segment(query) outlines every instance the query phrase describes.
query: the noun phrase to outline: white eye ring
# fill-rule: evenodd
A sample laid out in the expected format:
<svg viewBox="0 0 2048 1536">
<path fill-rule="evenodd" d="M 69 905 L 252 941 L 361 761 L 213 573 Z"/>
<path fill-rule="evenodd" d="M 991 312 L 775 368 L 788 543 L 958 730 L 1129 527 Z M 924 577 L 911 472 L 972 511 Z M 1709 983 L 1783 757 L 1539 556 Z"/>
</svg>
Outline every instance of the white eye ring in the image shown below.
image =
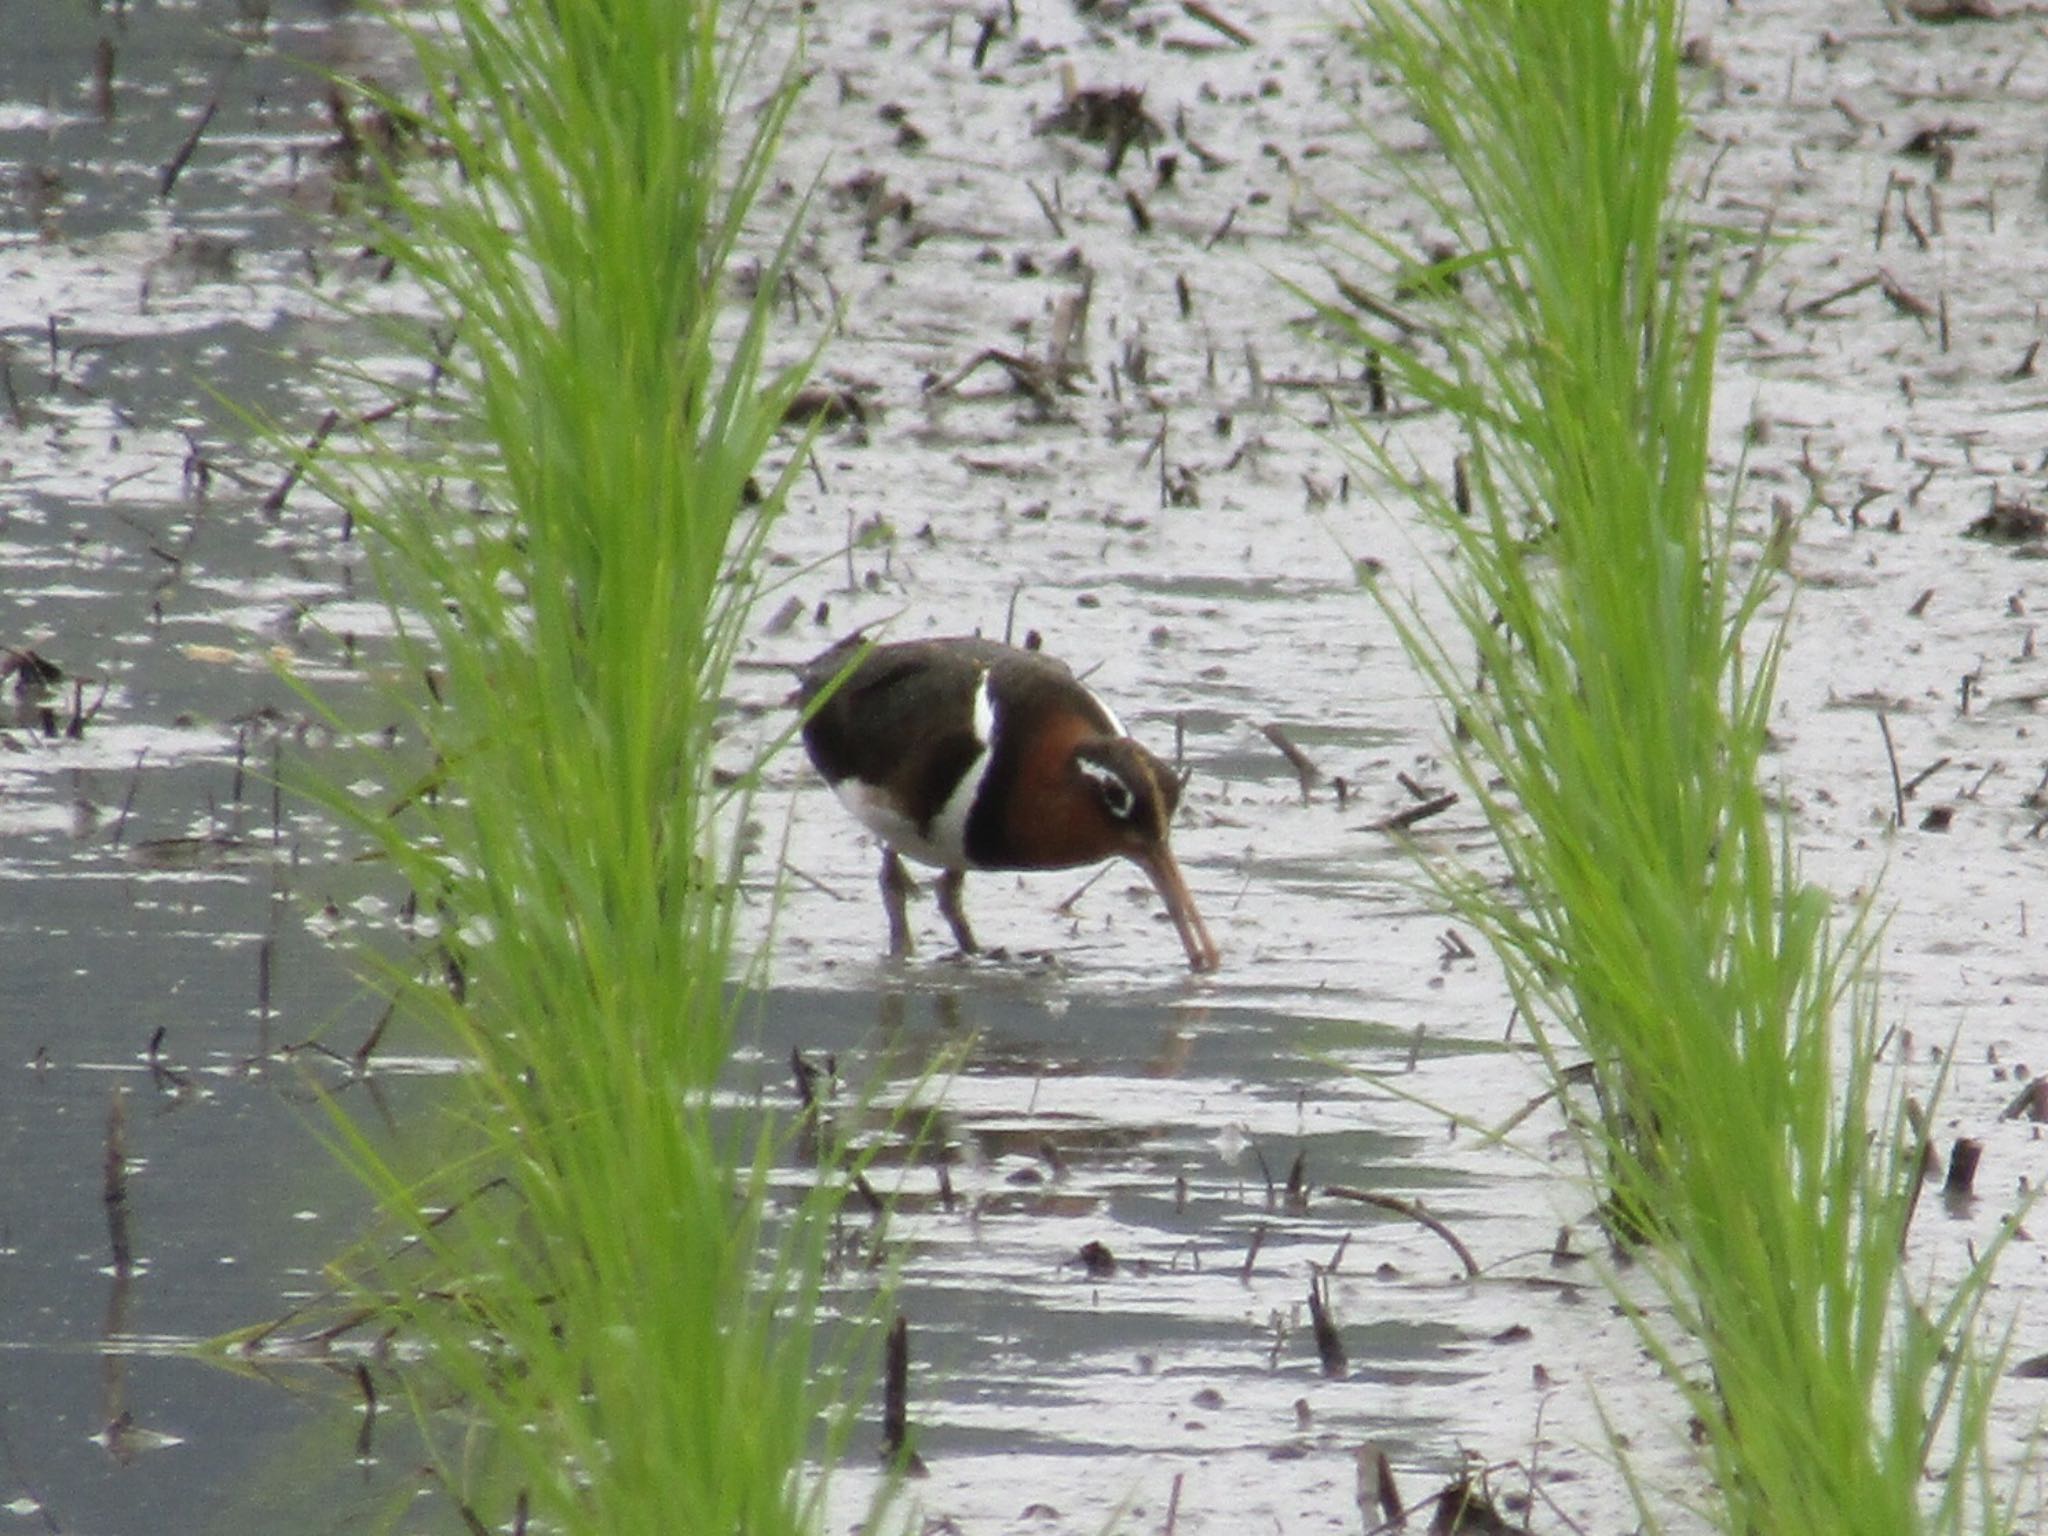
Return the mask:
<svg viewBox="0 0 2048 1536">
<path fill-rule="evenodd" d="M 1102 764 L 1083 758 L 1077 762 L 1083 774 L 1094 781 L 1100 789 L 1105 806 L 1112 815 L 1120 819 L 1128 819 L 1134 810 L 1135 797 L 1128 783 L 1112 769 Z"/>
</svg>

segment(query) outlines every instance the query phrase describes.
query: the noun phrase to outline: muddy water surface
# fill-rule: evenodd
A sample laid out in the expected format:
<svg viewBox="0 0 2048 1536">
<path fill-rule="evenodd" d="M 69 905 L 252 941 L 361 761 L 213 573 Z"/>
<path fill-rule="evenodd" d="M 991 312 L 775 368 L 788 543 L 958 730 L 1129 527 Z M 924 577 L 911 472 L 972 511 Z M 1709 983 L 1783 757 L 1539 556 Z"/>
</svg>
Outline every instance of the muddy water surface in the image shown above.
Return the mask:
<svg viewBox="0 0 2048 1536">
<path fill-rule="evenodd" d="M 888 1254 L 902 1267 L 924 1516 L 968 1530 L 1358 1530 L 1358 1450 L 1382 1447 L 1411 1501 L 1473 1467 L 1537 1530 L 1633 1528 L 1599 1423 L 1609 1414 L 1673 1500 L 1698 1489 L 1678 1417 L 1596 1283 L 1587 1192 L 1544 1116 L 1490 1148 L 1456 1121 L 1501 1122 L 1537 1090 L 1512 1049 L 1498 968 L 1466 950 L 1375 822 L 1447 783 L 1435 713 L 1355 579 L 1360 560 L 1423 593 L 1430 542 L 1327 429 L 1373 405 L 1354 364 L 1320 348 L 1280 278 L 1324 294 L 1338 212 L 1419 253 L 1438 233 L 1400 189 L 1398 164 L 1426 153 L 1312 9 L 1244 0 L 1223 6 L 826 7 L 808 16 L 808 88 L 773 214 L 812 187 L 813 227 L 789 291 L 793 347 L 841 311 L 822 375 L 858 412 L 825 431 L 775 542 L 777 567 L 735 689 L 734 761 L 779 722 L 788 666 L 860 623 L 919 633 L 1036 631 L 1193 777 L 1175 843 L 1227 962 L 1198 982 L 1136 872 L 970 880 L 977 929 L 1005 955 L 961 964 L 922 907 L 923 959 L 887 966 L 871 848 L 791 755 L 756 809 L 763 850 L 785 849 L 771 996 L 746 1075 L 783 1095 L 790 1049 L 836 1063 L 845 1091 L 903 1095 L 942 1060 L 943 1149 L 894 1177 Z M 356 1511 L 418 1487 L 401 1440 L 357 1448 L 360 1397 L 348 1368 L 250 1381 L 172 1350 L 318 1294 L 317 1266 L 357 1229 L 361 1205 L 320 1150 L 301 1072 L 347 1078 L 308 1038 L 348 1056 L 377 1019 L 329 940 L 387 926 L 397 895 L 345 864 L 318 818 L 269 792 L 270 763 L 338 761 L 278 666 L 359 701 L 379 622 L 347 531 L 213 400 L 217 389 L 308 434 L 341 399 L 312 364 L 377 359 L 376 337 L 321 302 L 406 303 L 305 219 L 335 196 L 340 138 L 307 62 L 388 70 L 390 38 L 350 6 L 274 6 L 266 28 L 220 2 L 107 11 L 37 0 L 0 63 L 0 321 L 9 385 L 0 419 L 0 641 L 59 669 L 37 690 L 14 662 L 0 743 L 1 1021 L 0 1520 L 60 1530 L 235 1529 L 247 1509 Z M 1698 15 L 1699 210 L 1773 241 L 1732 261 L 1718 455 L 1759 547 L 1779 512 L 1800 519 L 1785 588 L 1794 627 L 1776 727 L 1785 802 L 1808 870 L 1846 895 L 1885 878 L 1891 1050 L 1923 1087 L 1954 1053 L 1938 1133 L 1986 1143 L 1977 1203 L 1922 1211 L 1921 1268 L 1950 1270 L 2040 1174 L 2033 1123 L 1998 1118 L 2042 1053 L 2040 701 L 2030 503 L 2040 498 L 2040 135 L 2048 51 L 2027 17 L 1931 26 L 1816 1 Z M 121 1088 L 136 1275 L 116 1285 L 104 1197 L 107 1122 Z M 1399 403 L 1369 419 L 1432 476 L 1447 474 L 1455 435 Z M 2041 1259 L 2020 1244 L 1995 1300 L 2039 1353 Z M 373 1074 L 403 1119 L 433 1091 L 393 1040 Z M 1479 848 L 1474 818 L 1459 805 L 1421 825 L 1436 849 Z M 1452 1236 L 1336 1193 L 1333 1185 L 1422 1204 Z M 2011 1455 L 2041 1409 L 2037 1383 L 2011 1382 Z M 1260 729 L 1279 724 L 1319 770 L 1308 789 Z M 867 1442 L 841 1485 L 840 1527 L 865 1494 Z M 1344 1359 L 1317 1347 L 1309 1296 L 1318 1285 Z M 764 936 L 777 882 L 764 855 L 751 903 Z M 1965 536 L 1996 503 L 2005 542 Z"/>
<path fill-rule="evenodd" d="M 343 1081 L 305 1042 L 316 1037 L 350 1049 L 375 1019 L 327 936 L 354 920 L 363 885 L 336 867 L 334 838 L 300 801 L 274 793 L 277 767 L 327 744 L 278 667 L 318 680 L 345 676 L 357 554 L 327 509 L 281 490 L 282 473 L 220 396 L 309 430 L 317 413 L 309 363 L 351 333 L 314 315 L 308 284 L 348 270 L 307 219 L 331 194 L 331 128 L 311 65 L 355 68 L 387 40 L 336 6 L 278 6 L 266 26 L 228 5 L 99 7 L 33 0 L 7 9 L 0 70 L 0 644 L 8 648 L 0 711 L 0 1148 L 0 1524 L 24 1531 L 204 1531 L 353 1525 L 416 1488 L 417 1450 L 398 1413 L 357 1453 L 360 1395 L 346 1368 L 235 1373 L 191 1356 L 193 1344 L 325 1293 L 320 1267 L 360 1231 L 362 1199 L 324 1149 L 308 1071 Z M 110 1222 L 107 1157 L 118 1149 L 126 1180 Z M 396 1081 L 376 1090 L 399 1113 L 421 1101 Z"/>
</svg>

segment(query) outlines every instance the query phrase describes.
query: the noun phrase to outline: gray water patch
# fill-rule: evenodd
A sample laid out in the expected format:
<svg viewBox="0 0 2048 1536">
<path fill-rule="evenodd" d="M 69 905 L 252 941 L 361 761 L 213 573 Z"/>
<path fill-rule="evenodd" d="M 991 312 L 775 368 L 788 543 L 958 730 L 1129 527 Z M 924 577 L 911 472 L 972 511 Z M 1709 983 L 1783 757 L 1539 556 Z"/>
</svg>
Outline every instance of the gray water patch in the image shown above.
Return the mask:
<svg viewBox="0 0 2048 1536">
<path fill-rule="evenodd" d="M 140 1267 L 126 1283 L 107 1274 L 105 1218 L 89 1191 L 95 1176 L 68 1169 L 69 1158 L 97 1166 L 108 1075 L 78 1072 L 75 1092 L 51 1069 L 47 1090 L 26 1099 L 10 1092 L 10 1168 L 31 1172 L 41 1197 L 35 1214 L 11 1201 L 0 1422 L 7 1446 L 7 1501 L 24 1526 L 67 1530 L 212 1532 L 231 1527 L 236 1516 L 266 1528 L 301 1528 L 338 1510 L 373 1511 L 416 1482 L 417 1448 L 402 1412 L 387 1412 L 364 1461 L 351 1454 L 361 1424 L 360 1397 L 346 1369 L 302 1366 L 234 1371 L 192 1353 L 208 1332 L 277 1313 L 279 1299 L 321 1286 L 316 1263 L 349 1232 L 360 1195 L 337 1182 L 296 1117 L 272 1118 L 276 1098 L 267 1086 L 217 1095 L 188 1111 L 192 1124 L 166 1123 L 144 1080 L 130 1100 L 130 1147 L 136 1158 L 129 1199 Z"/>
<path fill-rule="evenodd" d="M 288 1048 L 319 1035 L 347 1051 L 370 1032 L 380 1006 L 315 930 L 324 907 L 362 895 L 329 824 L 271 790 L 274 770 L 334 756 L 330 735 L 279 671 L 352 676 L 347 643 L 316 615 L 345 608 L 359 553 L 304 485 L 279 498 L 285 469 L 228 404 L 274 415 L 301 441 L 327 406 L 308 360 L 342 335 L 306 288 L 353 272 L 350 254 L 330 252 L 314 216 L 331 200 L 334 126 L 313 60 L 345 69 L 397 54 L 384 23 L 359 23 L 347 5 L 276 5 L 266 26 L 237 5 L 90 7 L 34 1 L 8 10 L 0 74 L 0 644 L 8 663 L 0 731 L 0 1002 L 0 1340 L 0 1502 L 22 1529 L 203 1532 L 373 1520 L 415 1496 L 420 1452 L 398 1411 L 357 1460 L 362 1398 L 350 1369 L 275 1365 L 241 1376 L 194 1354 L 209 1337 L 260 1322 L 328 1286 L 321 1269 L 361 1233 L 367 1199 L 326 1150 L 316 1082 L 359 1104 L 372 1135 L 385 1121 L 340 1066 Z M 119 1152 L 132 1274 L 116 1275 L 105 1185 L 110 1151 Z M 397 1053 L 384 1063 L 386 1113 L 417 1116 Z"/>
<path fill-rule="evenodd" d="M 902 1283 L 891 1304 L 910 1321 L 915 1361 L 913 1415 L 932 1480 L 913 1491 L 930 1516 L 1009 1520 L 1035 1500 L 1059 1510 L 1054 1529 L 1087 1528 L 1165 1465 L 1193 1474 L 1210 1506 L 1190 1519 L 1254 1518 L 1276 1497 L 1298 1517 L 1348 1478 L 1361 1441 L 1383 1443 L 1402 1464 L 1435 1462 L 1471 1428 L 1470 1411 L 1500 1412 L 1500 1360 L 1517 1355 L 1568 1373 L 1574 1344 L 1547 1320 L 1562 1290 L 1605 1312 L 1583 1260 L 1559 1267 L 1548 1199 L 1502 1198 L 1512 1184 L 1535 1194 L 1548 1174 L 1453 1133 L 1419 1103 L 1451 1081 L 1513 1083 L 1524 1075 L 1509 1055 L 1252 1008 L 1211 1008 L 1184 998 L 1092 995 L 1080 984 L 982 987 L 971 969 L 949 986 L 932 966 L 870 1000 L 836 991 L 770 996 L 756 1047 L 764 1076 L 794 1048 L 814 1063 L 889 1062 L 915 1086 L 931 1062 L 940 1073 L 913 1094 L 933 1111 L 915 1164 L 869 1171 L 893 1212 L 879 1232 Z M 1340 1381 L 1326 1377 L 1307 1317 L 1307 1293 L 1320 1274 L 1350 1362 Z M 1456 1245 L 1414 1219 L 1420 1210 L 1491 1259 L 1483 1275 L 1469 1275 Z M 1349 1189 L 1391 1195 L 1412 1214 L 1356 1203 Z M 1332 1074 L 1331 1047 L 1370 1075 Z M 832 1114 L 873 1089 L 852 1081 Z"/>
</svg>

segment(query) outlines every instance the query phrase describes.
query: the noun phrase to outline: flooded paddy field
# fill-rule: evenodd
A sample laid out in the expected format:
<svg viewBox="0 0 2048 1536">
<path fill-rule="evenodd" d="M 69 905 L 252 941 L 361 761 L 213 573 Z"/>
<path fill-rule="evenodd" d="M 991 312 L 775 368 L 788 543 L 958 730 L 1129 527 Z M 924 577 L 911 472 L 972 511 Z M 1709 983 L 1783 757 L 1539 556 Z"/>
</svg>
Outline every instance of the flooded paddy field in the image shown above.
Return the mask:
<svg viewBox="0 0 2048 1536">
<path fill-rule="evenodd" d="M 1411 1503 L 1482 1467 L 1501 1506 L 1537 1530 L 1632 1530 L 1602 1412 L 1675 1500 L 1696 1489 L 1681 1420 L 1596 1278 L 1602 1243 L 1555 1116 L 1540 1111 L 1498 1146 L 1457 1123 L 1501 1124 L 1540 1090 L 1513 1040 L 1499 967 L 1455 932 L 1379 822 L 1452 785 L 1437 715 L 1358 575 L 1426 595 L 1432 546 L 1400 495 L 1346 457 L 1352 417 L 1442 479 L 1460 445 L 1450 424 L 1386 402 L 1300 323 L 1336 268 L 1371 293 L 1386 280 L 1333 248 L 1341 213 L 1421 256 L 1438 234 L 1399 179 L 1428 150 L 1315 9 L 1242 0 L 1228 5 L 829 6 L 806 16 L 808 74 L 773 215 L 809 194 L 812 225 L 787 293 L 792 352 L 840 315 L 818 377 L 838 412 L 804 465 L 733 696 L 733 762 L 785 725 L 791 666 L 860 624 L 894 635 L 1040 633 L 1152 747 L 1193 770 L 1174 842 L 1225 962 L 1194 980 L 1139 873 L 971 877 L 966 901 L 995 957 L 951 959 L 928 895 L 914 906 L 920 958 L 888 964 L 873 847 L 791 752 L 759 801 L 749 933 L 773 944 L 772 985 L 739 1077 L 792 1102 L 791 1051 L 823 1070 L 843 1116 L 863 1094 L 940 1103 L 940 1137 L 881 1180 L 910 1338 L 920 1511 L 963 1531 L 1358 1530 L 1360 1448 L 1383 1450 Z M 425 1492 L 400 1410 L 365 1419 L 352 1361 L 237 1374 L 186 1349 L 323 1295 L 321 1270 L 363 1227 L 363 1198 L 326 1152 L 312 1084 L 347 1084 L 383 1010 L 341 943 L 391 926 L 399 898 L 276 776 L 380 750 L 379 607 L 360 545 L 224 402 L 275 416 L 294 441 L 369 405 L 320 372 L 386 356 L 368 311 L 411 305 L 314 219 L 347 191 L 345 139 L 319 68 L 403 78 L 388 28 L 351 4 L 30 5 L 0 58 L 0 646 L 0 933 L 0 1530 L 347 1528 Z M 1717 460 L 1762 559 L 1783 536 L 1791 638 L 1774 729 L 1781 794 L 1806 871 L 1846 899 L 1883 880 L 1886 1052 L 1922 1094 L 1952 1065 L 1934 1134 L 1983 1143 L 1975 1202 L 1925 1202 L 1913 1235 L 1923 1272 L 1951 1272 L 2042 1175 L 2031 1070 L 2043 1063 L 2044 664 L 2035 641 L 2048 389 L 2037 374 L 2048 43 L 2026 13 L 1940 25 L 1819 0 L 1696 14 L 1696 209 L 1731 239 Z M 417 1039 L 385 1038 L 341 1101 L 380 1136 L 429 1120 L 440 1066 Z M 2016 1244 L 1992 1299 L 2021 1360 L 2045 1351 L 2040 1250 Z M 1477 817 L 1461 803 L 1415 827 L 1432 851 L 1481 853 Z M 106 1165 L 117 1094 L 131 1273 L 119 1275 Z M 2002 1402 L 2015 1467 L 2043 1407 L 2038 1380 L 2010 1380 Z M 339 745 L 292 682 L 316 686 L 362 733 Z M 836 1530 L 865 1496 L 872 1434 L 841 1480 Z M 423 1495 L 400 1528 L 452 1528 L 453 1511 Z M 1276 725 L 1314 767 L 1305 780 L 1264 727 Z M 1317 1345 L 1312 1290 L 1344 1357 Z"/>
</svg>

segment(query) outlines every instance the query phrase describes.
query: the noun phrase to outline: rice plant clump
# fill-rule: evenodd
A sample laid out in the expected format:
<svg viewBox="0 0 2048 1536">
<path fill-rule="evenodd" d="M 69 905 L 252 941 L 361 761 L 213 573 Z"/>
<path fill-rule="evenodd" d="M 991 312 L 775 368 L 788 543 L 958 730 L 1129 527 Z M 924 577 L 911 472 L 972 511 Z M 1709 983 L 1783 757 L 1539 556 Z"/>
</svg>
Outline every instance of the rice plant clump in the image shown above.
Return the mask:
<svg viewBox="0 0 2048 1536">
<path fill-rule="evenodd" d="M 1421 265 L 1380 244 L 1375 264 L 1398 271 L 1405 309 L 1324 306 L 1351 348 L 1380 357 L 1406 392 L 1453 415 L 1466 438 L 1456 493 L 1423 485 L 1417 502 L 1450 550 L 1437 575 L 1456 630 L 1432 631 L 1417 605 L 1380 593 L 1417 664 L 1444 696 L 1466 784 L 1489 818 L 1509 879 L 1441 865 L 1431 872 L 1502 957 L 1519 1009 L 1560 1087 L 1579 1060 L 1590 1064 L 1599 1109 L 1591 1140 L 1617 1237 L 1643 1247 L 1679 1331 L 1636 1313 L 1707 1434 L 1717 1525 L 1736 1534 L 1994 1529 L 1981 1454 L 1987 1378 L 1969 1341 L 1985 1270 L 1942 1299 L 1911 1294 L 1902 1257 L 1920 1162 L 1900 1100 L 1877 1091 L 1871 925 L 1802 878 L 1766 792 L 1766 727 L 1787 630 L 1759 617 L 1776 570 L 1745 541 L 1734 494 L 1718 506 L 1708 486 L 1719 289 L 1713 234 L 1689 223 L 1680 195 L 1686 128 L 1679 73 L 1683 8 L 1672 0 L 1375 0 L 1353 33 L 1365 56 L 1391 76 L 1441 151 L 1450 178 L 1411 173 L 1455 254 Z M 1926 1475 L 1954 1464 L 1958 1474 L 1922 1507 Z M 1366 451 L 1397 471 L 1393 450 L 1362 435 Z"/>
<path fill-rule="evenodd" d="M 754 581 L 754 558 L 784 485 L 755 475 L 805 370 L 769 365 L 770 306 L 795 223 L 765 245 L 747 231 L 794 88 L 757 17 L 725 17 L 714 0 L 460 0 L 413 32 L 427 106 L 379 100 L 431 149 L 425 168 L 389 169 L 372 238 L 430 299 L 436 319 L 412 338 L 439 410 L 408 417 L 418 432 L 327 476 L 330 488 L 377 541 L 418 748 L 412 778 L 361 798 L 330 791 L 402 875 L 430 934 L 400 1001 L 442 1026 L 472 1067 L 460 1083 L 455 1152 L 422 1174 L 355 1136 L 349 1150 L 413 1245 L 363 1277 L 425 1354 L 408 1375 L 419 1398 L 456 1408 L 423 1415 L 444 1477 L 471 1522 L 605 1533 L 802 1531 L 818 1518 L 818 1479 L 806 1472 L 835 1383 L 814 1358 L 828 1192 L 771 1224 L 766 1195 L 778 1129 L 760 1113 L 716 1105 L 743 996 L 732 988 L 739 810 L 748 786 L 713 778 L 717 708 Z"/>
</svg>

